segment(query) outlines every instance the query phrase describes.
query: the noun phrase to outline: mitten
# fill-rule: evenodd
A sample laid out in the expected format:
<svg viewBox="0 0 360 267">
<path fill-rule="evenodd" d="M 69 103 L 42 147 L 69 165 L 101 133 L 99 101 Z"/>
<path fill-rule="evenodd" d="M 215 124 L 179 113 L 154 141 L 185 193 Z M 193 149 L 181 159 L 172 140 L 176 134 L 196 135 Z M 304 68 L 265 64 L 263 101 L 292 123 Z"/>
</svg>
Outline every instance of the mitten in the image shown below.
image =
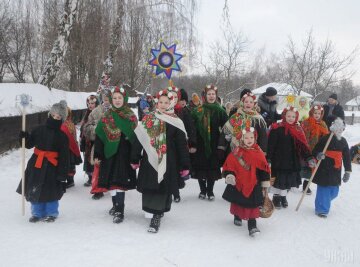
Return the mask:
<svg viewBox="0 0 360 267">
<path fill-rule="evenodd" d="M 342 179 L 343 182 L 346 183 L 349 181 L 350 176 L 350 172 L 345 172 Z"/>
<path fill-rule="evenodd" d="M 309 159 L 307 162 L 309 167 L 311 168 L 315 168 L 316 166 L 316 160 L 313 158 Z"/>
<path fill-rule="evenodd" d="M 28 138 L 29 134 L 28 132 L 24 131 L 21 130 L 19 133 L 19 137 L 20 139 L 25 138 L 25 139 Z"/>
<path fill-rule="evenodd" d="M 317 160 L 321 160 L 325 159 L 326 156 L 325 155 L 323 152 L 319 152 L 316 157 Z"/>
<path fill-rule="evenodd" d="M 225 179 L 225 183 L 228 184 L 235 186 L 236 184 L 236 180 L 234 175 L 232 174 L 228 174 Z"/>
<path fill-rule="evenodd" d="M 130 164 L 133 170 L 135 170 L 139 168 L 140 166 L 140 164 Z"/>
</svg>

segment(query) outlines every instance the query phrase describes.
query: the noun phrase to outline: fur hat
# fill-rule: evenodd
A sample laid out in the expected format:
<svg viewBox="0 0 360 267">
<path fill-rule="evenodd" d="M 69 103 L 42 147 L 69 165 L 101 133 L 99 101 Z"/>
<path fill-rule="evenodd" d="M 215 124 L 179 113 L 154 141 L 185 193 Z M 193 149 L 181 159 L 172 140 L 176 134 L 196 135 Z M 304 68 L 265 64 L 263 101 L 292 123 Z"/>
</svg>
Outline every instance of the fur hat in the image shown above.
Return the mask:
<svg viewBox="0 0 360 267">
<path fill-rule="evenodd" d="M 337 100 L 337 94 L 336 93 L 333 93 L 328 97 L 335 100 Z"/>
<path fill-rule="evenodd" d="M 186 102 L 188 102 L 188 95 L 186 91 L 184 90 L 186 89 L 181 88 L 179 92 L 179 99 L 180 101 L 183 100 Z"/>
<path fill-rule="evenodd" d="M 61 100 L 59 103 L 55 103 L 51 108 L 49 112 L 49 116 L 51 114 L 57 113 L 56 114 L 60 115 L 62 121 L 64 122 L 66 120 L 68 112 L 67 107 L 67 102 L 65 100 Z"/>
<path fill-rule="evenodd" d="M 276 89 L 272 87 L 269 87 L 266 89 L 265 96 L 269 96 L 268 97 L 277 95 L 277 91 Z"/>
</svg>

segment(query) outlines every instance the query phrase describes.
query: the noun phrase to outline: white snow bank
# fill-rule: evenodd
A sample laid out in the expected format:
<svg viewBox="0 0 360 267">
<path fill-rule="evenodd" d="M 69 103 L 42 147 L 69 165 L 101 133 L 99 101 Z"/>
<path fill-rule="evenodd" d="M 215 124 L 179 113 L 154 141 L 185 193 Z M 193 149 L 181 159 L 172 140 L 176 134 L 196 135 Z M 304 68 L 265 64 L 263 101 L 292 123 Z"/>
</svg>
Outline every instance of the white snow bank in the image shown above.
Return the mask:
<svg viewBox="0 0 360 267">
<path fill-rule="evenodd" d="M 292 86 L 288 84 L 284 83 L 269 83 L 253 90 L 252 91 L 255 95 L 259 95 L 265 92 L 268 87 L 272 87 L 276 89 L 278 93 L 278 96 L 286 96 L 290 94 L 296 94 L 296 89 Z M 301 91 L 300 96 L 305 96 L 309 98 L 312 98 L 313 96 L 303 91 Z"/>
</svg>

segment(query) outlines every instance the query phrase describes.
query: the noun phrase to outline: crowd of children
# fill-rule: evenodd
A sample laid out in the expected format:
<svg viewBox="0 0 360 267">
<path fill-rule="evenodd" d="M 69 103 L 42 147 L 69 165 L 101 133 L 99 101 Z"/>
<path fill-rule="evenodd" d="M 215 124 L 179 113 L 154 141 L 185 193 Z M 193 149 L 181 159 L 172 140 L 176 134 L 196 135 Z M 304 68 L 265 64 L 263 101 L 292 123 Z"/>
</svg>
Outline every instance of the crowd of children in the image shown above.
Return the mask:
<svg viewBox="0 0 360 267">
<path fill-rule="evenodd" d="M 52 106 L 45 124 L 36 128 L 31 133 L 20 131 L 20 138 L 25 138 L 27 149 L 34 148 L 34 152 L 28 163 L 25 174 L 25 197 L 31 204 L 31 222 L 43 221 L 54 222 L 58 215 L 59 201 L 67 188 L 74 186 L 75 166 L 84 162 L 84 170 L 88 177 L 85 187 L 92 185 L 93 200 L 100 199 L 108 190 L 112 198 L 112 206 L 109 211 L 114 223 L 121 223 L 125 217 L 125 191 L 135 189 L 142 194 L 142 209 L 152 216 L 148 231 L 155 233 L 159 230 L 161 219 L 171 208 L 172 201 L 181 202 L 180 191 L 189 177 L 197 179 L 199 184 L 199 199 L 213 201 L 215 197 L 213 189 L 216 180 L 225 178 L 226 187 L 222 197 L 230 203 L 230 210 L 236 226 L 241 226 L 243 220 L 247 220 L 249 235 L 253 236 L 259 233 L 256 220 L 260 215 L 260 209 L 268 192 L 273 193 L 273 202 L 275 209 L 288 208 L 287 195 L 290 189 L 300 186 L 304 177 L 303 193 L 312 194 L 308 185 L 310 177 L 314 176 L 313 182 L 317 185 L 315 204 L 315 214 L 321 217 L 328 216 L 331 202 L 338 194 L 341 181 L 341 168 L 344 163 L 345 172 L 342 181 L 348 182 L 351 171 L 351 160 L 358 152 L 358 148 L 352 148 L 352 157 L 346 139 L 341 135 L 346 126 L 342 119 L 334 117 L 329 129 L 323 120 L 324 108 L 320 105 L 313 105 L 307 115 L 304 111 L 305 104 L 301 102 L 299 108 L 288 106 L 279 115 L 276 110 L 276 89 L 270 87 L 258 100 L 247 88 L 240 95 L 240 102 L 234 107 L 228 106 L 226 110 L 219 102 L 219 92 L 215 85 L 207 85 L 202 92 L 200 101 L 198 94 L 193 94 L 190 102 L 186 91 L 172 86 L 159 91 L 154 98 L 145 96 L 139 99 L 139 120 L 128 105 L 128 93 L 122 86 L 107 86 L 99 90 L 99 96 L 91 95 L 86 99 L 88 108 L 80 125 L 80 143 L 76 139 L 76 128 L 72 121 L 71 111 L 63 101 Z M 21 183 L 17 191 L 21 194 Z M 80 150 L 84 154 L 81 160 Z"/>
</svg>

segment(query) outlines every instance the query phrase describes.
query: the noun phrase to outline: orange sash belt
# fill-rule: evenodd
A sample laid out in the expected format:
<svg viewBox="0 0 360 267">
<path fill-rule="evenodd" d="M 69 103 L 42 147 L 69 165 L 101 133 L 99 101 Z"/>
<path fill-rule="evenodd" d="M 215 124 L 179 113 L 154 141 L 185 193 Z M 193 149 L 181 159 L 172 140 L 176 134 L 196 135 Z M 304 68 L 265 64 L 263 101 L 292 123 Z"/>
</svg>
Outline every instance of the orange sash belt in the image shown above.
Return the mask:
<svg viewBox="0 0 360 267">
<path fill-rule="evenodd" d="M 41 168 L 42 166 L 43 161 L 44 157 L 53 165 L 56 166 L 58 165 L 58 159 L 57 161 L 58 153 L 59 152 L 49 151 L 43 151 L 37 148 L 34 149 L 34 154 L 38 156 L 35 164 L 35 168 Z"/>
<path fill-rule="evenodd" d="M 340 151 L 328 151 L 325 153 L 327 157 L 329 157 L 333 159 L 335 163 L 334 167 L 337 169 L 341 169 L 342 163 L 342 152 Z"/>
</svg>

